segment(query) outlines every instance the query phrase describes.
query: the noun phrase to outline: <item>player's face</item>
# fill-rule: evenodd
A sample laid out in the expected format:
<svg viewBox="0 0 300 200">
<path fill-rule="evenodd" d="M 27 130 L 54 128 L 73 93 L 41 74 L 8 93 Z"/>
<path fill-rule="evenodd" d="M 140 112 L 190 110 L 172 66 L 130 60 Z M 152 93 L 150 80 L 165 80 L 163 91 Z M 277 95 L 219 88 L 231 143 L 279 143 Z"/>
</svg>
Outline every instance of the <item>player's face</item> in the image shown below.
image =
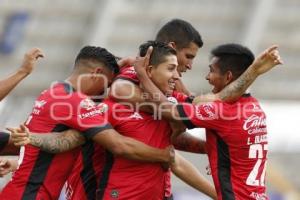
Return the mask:
<svg viewBox="0 0 300 200">
<path fill-rule="evenodd" d="M 213 57 L 209 66 L 209 72 L 206 77 L 206 81 L 207 79 L 210 85 L 211 84 L 213 87 L 212 91 L 213 93 L 217 93 L 221 91 L 226 85 L 228 81 L 227 80 L 226 75 L 224 75 L 222 74 L 218 65 L 218 62 L 219 58 L 217 57 Z"/>
<path fill-rule="evenodd" d="M 98 95 L 103 94 L 106 89 L 109 88 L 115 75 L 113 72 L 105 67 L 103 67 L 101 71 L 100 73 L 99 71 L 97 78 L 96 76 L 94 86 L 95 90 L 95 94 L 93 95 Z"/>
<path fill-rule="evenodd" d="M 179 76 L 177 70 L 177 65 L 178 65 L 177 61 L 177 57 L 174 55 L 170 55 L 165 57 L 165 61 L 157 66 L 153 66 L 150 71 L 149 74 L 150 79 L 154 82 L 154 83 L 164 94 L 168 94 L 172 93 L 175 87 L 175 83 L 179 78 Z"/>
<path fill-rule="evenodd" d="M 182 76 L 180 75 L 188 70 L 191 70 L 192 68 L 193 61 L 195 57 L 197 54 L 199 48 L 195 43 L 191 42 L 188 47 L 177 50 L 178 67 L 177 69 L 180 76 Z"/>
</svg>

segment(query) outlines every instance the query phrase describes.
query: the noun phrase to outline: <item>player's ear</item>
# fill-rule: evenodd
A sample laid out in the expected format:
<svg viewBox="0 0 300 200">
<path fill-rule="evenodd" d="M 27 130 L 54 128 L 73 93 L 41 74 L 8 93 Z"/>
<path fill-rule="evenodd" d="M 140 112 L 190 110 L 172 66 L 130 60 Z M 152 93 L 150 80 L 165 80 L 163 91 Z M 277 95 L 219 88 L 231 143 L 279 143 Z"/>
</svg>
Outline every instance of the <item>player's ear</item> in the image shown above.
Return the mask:
<svg viewBox="0 0 300 200">
<path fill-rule="evenodd" d="M 99 77 L 99 75 L 103 74 L 103 68 L 102 67 L 98 67 L 94 69 L 92 73 L 92 78 L 95 79 Z"/>
<path fill-rule="evenodd" d="M 176 46 L 175 42 L 169 42 L 168 45 L 169 46 L 176 50 Z"/>
<path fill-rule="evenodd" d="M 146 67 L 146 71 L 149 78 L 150 77 L 151 78 L 152 77 L 152 73 L 153 67 L 154 66 L 150 65 Z"/>
<path fill-rule="evenodd" d="M 233 73 L 231 71 L 227 71 L 226 74 L 226 78 L 225 76 L 226 80 L 226 85 L 227 85 L 233 81 Z"/>
</svg>

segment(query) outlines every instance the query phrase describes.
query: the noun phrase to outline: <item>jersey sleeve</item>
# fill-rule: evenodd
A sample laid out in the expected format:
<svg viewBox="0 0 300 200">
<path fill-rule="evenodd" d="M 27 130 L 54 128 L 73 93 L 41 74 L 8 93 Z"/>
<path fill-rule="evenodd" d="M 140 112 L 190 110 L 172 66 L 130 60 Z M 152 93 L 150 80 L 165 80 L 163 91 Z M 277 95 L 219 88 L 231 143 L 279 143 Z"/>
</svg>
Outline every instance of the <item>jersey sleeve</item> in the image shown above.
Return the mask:
<svg viewBox="0 0 300 200">
<path fill-rule="evenodd" d="M 183 93 L 179 92 L 178 92 L 174 90 L 172 94 L 173 97 L 176 98 L 179 103 L 185 102 L 190 103 L 192 103 L 195 97 L 193 96 L 189 96 Z"/>
<path fill-rule="evenodd" d="M 67 102 L 60 102 L 56 104 L 53 104 L 52 112 L 52 116 L 56 117 L 56 120 L 65 125 L 71 128 L 81 131 L 83 135 L 89 139 L 101 132 L 108 129 L 113 129 L 108 120 L 107 114 L 108 108 L 107 104 L 103 103 L 96 105 L 92 100 L 87 97 L 79 97 L 80 95 L 73 97 Z"/>
<path fill-rule="evenodd" d="M 0 152 L 3 150 L 8 143 L 10 136 L 10 134 L 5 132 L 0 132 Z"/>
<path fill-rule="evenodd" d="M 119 75 L 117 75 L 117 77 L 113 80 L 117 80 L 119 79 L 123 80 L 127 80 L 134 83 L 135 84 L 139 84 L 140 82 L 137 76 L 133 66 L 127 65 L 129 66 L 125 66 L 121 68 Z"/>
<path fill-rule="evenodd" d="M 222 104 L 213 102 L 201 105 L 195 105 L 187 103 L 182 103 L 177 105 L 177 109 L 181 120 L 185 124 L 188 129 L 192 129 L 198 127 L 202 128 L 217 129 L 221 127 L 222 125 L 222 121 L 223 121 L 220 116 L 220 111 L 219 113 Z"/>
</svg>

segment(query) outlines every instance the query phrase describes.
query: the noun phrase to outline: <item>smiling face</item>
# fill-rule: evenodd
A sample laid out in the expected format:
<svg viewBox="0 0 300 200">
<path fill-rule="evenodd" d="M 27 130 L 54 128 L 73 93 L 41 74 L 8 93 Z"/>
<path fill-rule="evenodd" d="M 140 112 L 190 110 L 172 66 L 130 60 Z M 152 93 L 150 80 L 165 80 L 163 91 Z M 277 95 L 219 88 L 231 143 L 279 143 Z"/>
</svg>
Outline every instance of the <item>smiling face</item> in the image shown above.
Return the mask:
<svg viewBox="0 0 300 200">
<path fill-rule="evenodd" d="M 219 58 L 217 57 L 213 57 L 211 60 L 209 67 L 209 72 L 206 77 L 206 81 L 207 79 L 210 85 L 211 84 L 213 87 L 212 91 L 213 93 L 217 93 L 221 91 L 227 84 L 229 84 L 232 79 L 231 72 L 229 72 L 229 71 L 223 74 L 220 69 L 219 66 L 218 61 L 219 63 Z"/>
<path fill-rule="evenodd" d="M 177 69 L 180 75 L 188 70 L 191 70 L 192 68 L 193 61 L 196 56 L 199 49 L 199 46 L 197 45 L 193 42 L 192 42 L 186 47 L 181 49 L 177 49 L 177 50 L 178 68 L 179 69 Z"/>
<path fill-rule="evenodd" d="M 149 66 L 148 73 L 148 74 L 150 78 L 153 82 L 164 94 L 168 94 L 172 93 L 175 88 L 175 83 L 179 78 L 179 76 L 177 70 L 177 65 L 178 65 L 177 61 L 177 57 L 174 55 L 166 55 L 164 61 L 156 66 Z"/>
</svg>

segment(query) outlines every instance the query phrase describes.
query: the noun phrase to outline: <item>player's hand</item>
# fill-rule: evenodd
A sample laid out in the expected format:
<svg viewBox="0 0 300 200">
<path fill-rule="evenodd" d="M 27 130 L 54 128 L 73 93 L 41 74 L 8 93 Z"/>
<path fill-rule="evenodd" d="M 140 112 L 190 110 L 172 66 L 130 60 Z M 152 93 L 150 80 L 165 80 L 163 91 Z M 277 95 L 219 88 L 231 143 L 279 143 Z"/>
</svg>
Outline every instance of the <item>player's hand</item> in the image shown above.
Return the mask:
<svg viewBox="0 0 300 200">
<path fill-rule="evenodd" d="M 119 67 L 121 68 L 129 65 L 133 65 L 135 63 L 136 59 L 134 56 L 130 56 L 122 58 L 118 61 L 118 63 Z"/>
<path fill-rule="evenodd" d="M 21 124 L 19 128 L 7 128 L 8 131 L 10 131 L 11 137 L 11 139 L 15 146 L 23 146 L 29 144 L 30 144 L 30 133 L 28 129 L 28 128 Z"/>
<path fill-rule="evenodd" d="M 30 74 L 34 68 L 39 58 L 43 58 L 44 56 L 43 52 L 38 48 L 34 48 L 25 53 L 22 64 L 21 65 L 19 69 L 19 71 L 20 71 L 26 74 Z"/>
<path fill-rule="evenodd" d="M 164 150 L 164 154 L 166 158 L 166 162 L 161 163 L 161 165 L 164 171 L 168 171 L 171 165 L 175 163 L 175 150 L 173 145 L 171 145 L 167 147 Z"/>
<path fill-rule="evenodd" d="M 257 74 L 258 75 L 265 73 L 277 65 L 282 64 L 283 64 L 283 60 L 282 62 L 278 49 L 278 45 L 274 45 L 268 48 L 257 57 L 254 61 L 252 65 L 253 68 Z"/>
<path fill-rule="evenodd" d="M 146 55 L 143 57 L 138 56 L 136 57 L 136 61 L 134 63 L 134 68 L 138 76 L 139 75 L 145 75 L 146 73 L 146 67 L 148 67 L 150 62 L 150 57 L 153 50 L 153 48 L 154 47 L 150 46 L 147 51 Z"/>
<path fill-rule="evenodd" d="M 15 164 L 13 163 L 14 161 L 10 159 L 3 157 L 1 157 L 0 160 L 0 177 L 2 177 L 13 171 L 15 171 Z"/>
</svg>

